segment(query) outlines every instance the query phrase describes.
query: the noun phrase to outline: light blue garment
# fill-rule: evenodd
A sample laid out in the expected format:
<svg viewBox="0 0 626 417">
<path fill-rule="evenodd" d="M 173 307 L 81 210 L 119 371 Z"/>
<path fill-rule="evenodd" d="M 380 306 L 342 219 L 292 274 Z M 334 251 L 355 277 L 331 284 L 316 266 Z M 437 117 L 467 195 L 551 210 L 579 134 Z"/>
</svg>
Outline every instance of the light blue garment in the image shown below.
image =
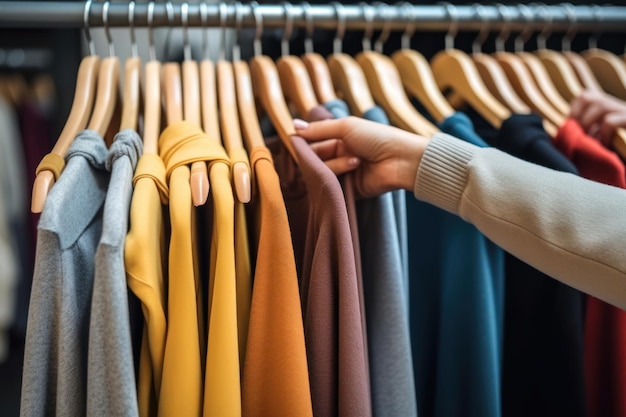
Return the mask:
<svg viewBox="0 0 626 417">
<path fill-rule="evenodd" d="M 452 214 L 411 198 L 407 198 L 409 239 L 411 330 L 418 408 L 421 416 L 453 417 L 459 416 L 496 417 L 501 415 L 500 387 L 503 334 L 504 280 L 503 251 L 485 237 L 472 225 Z M 464 114 L 456 113 L 441 124 L 441 130 L 478 146 L 488 146 L 474 131 L 471 122 Z"/>
<path fill-rule="evenodd" d="M 142 152 L 142 140 L 133 130 L 127 129 L 117 134 L 109 151 L 105 166 L 111 173 L 103 214 L 102 233 L 95 257 L 95 273 L 89 334 L 87 399 L 87 416 L 139 416 L 138 408 L 130 326 L 128 296 L 124 263 L 124 243 L 127 234 L 133 175 L 138 160 Z"/>
<path fill-rule="evenodd" d="M 46 415 L 73 416 L 86 415 L 87 355 L 91 300 L 94 276 L 94 258 L 102 230 L 102 208 L 104 204 L 109 175 L 105 168 L 107 153 L 106 144 L 95 131 L 85 130 L 76 137 L 68 151 L 64 171 L 46 199 L 38 227 L 37 247 L 26 338 L 20 416 L 41 416 Z"/>
<path fill-rule="evenodd" d="M 357 212 L 361 252 L 369 353 L 370 375 L 374 416 L 404 417 L 417 416 L 417 409 L 412 362 L 408 315 L 408 270 L 405 266 L 408 261 L 403 255 L 407 252 L 406 239 L 405 194 L 401 191 L 384 193 L 377 197 L 357 201 Z M 374 107 L 363 114 L 364 118 L 383 124 L 389 124 L 386 114 L 380 107 Z"/>
</svg>

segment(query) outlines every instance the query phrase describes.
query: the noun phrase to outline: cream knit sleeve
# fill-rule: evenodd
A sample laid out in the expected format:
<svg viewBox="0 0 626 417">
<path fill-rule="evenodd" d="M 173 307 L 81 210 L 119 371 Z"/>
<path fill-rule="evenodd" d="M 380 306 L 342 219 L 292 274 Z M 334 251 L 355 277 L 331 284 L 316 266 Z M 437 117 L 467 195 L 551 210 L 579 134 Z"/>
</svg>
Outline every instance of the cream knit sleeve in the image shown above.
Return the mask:
<svg viewBox="0 0 626 417">
<path fill-rule="evenodd" d="M 626 309 L 626 190 L 590 181 L 568 173 L 559 172 L 526 162 L 493 148 L 480 148 L 445 134 L 436 134 L 427 146 L 417 174 L 414 191 L 416 197 L 460 216 L 477 227 L 481 232 L 502 248 L 552 277 L 620 308 Z"/>
</svg>

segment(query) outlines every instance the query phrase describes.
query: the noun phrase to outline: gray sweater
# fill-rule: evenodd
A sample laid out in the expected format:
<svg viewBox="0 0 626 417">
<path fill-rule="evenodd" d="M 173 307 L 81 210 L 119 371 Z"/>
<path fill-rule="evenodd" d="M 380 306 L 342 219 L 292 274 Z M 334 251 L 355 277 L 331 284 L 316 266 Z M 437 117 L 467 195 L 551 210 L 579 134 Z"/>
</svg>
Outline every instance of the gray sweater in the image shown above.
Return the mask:
<svg viewBox="0 0 626 417">
<path fill-rule="evenodd" d="M 417 198 L 458 215 L 475 226 L 488 237 L 507 251 L 552 277 L 620 308 L 626 309 L 626 221 L 620 218 L 626 207 L 626 190 L 590 181 L 571 174 L 554 171 L 516 158 L 493 148 L 480 148 L 444 134 L 436 134 L 425 150 L 416 178 L 414 193 Z"/>
</svg>

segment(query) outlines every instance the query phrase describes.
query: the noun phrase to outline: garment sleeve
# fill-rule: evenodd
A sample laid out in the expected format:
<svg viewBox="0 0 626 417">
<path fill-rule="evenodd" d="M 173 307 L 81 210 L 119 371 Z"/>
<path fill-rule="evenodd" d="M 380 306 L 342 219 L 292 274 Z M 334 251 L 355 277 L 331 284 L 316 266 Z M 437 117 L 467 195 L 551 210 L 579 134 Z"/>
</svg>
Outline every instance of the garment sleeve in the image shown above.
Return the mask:
<svg viewBox="0 0 626 417">
<path fill-rule="evenodd" d="M 480 148 L 445 134 L 436 134 L 425 150 L 416 178 L 414 193 L 417 198 L 458 215 L 475 226 L 485 235 L 508 252 L 552 277 L 625 310 L 626 307 L 626 190 L 590 181 L 571 174 L 556 171 L 523 161 L 493 148 Z"/>
</svg>

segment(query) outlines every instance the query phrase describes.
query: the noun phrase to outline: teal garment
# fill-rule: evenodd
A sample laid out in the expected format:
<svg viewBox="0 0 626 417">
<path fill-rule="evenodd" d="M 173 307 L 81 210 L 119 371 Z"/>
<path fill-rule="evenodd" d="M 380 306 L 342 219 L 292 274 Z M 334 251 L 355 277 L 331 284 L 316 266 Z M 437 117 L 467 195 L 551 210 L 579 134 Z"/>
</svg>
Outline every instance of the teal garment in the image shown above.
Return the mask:
<svg viewBox="0 0 626 417">
<path fill-rule="evenodd" d="M 504 252 L 484 236 L 471 224 L 450 213 L 412 198 L 407 198 L 409 242 L 410 300 L 410 320 L 417 401 L 420 416 L 454 417 L 459 416 L 496 417 L 501 415 L 501 403 L 500 399 L 504 304 Z M 470 120 L 463 113 L 455 113 L 440 125 L 441 130 L 482 148 L 488 146 L 474 131 Z"/>
</svg>

